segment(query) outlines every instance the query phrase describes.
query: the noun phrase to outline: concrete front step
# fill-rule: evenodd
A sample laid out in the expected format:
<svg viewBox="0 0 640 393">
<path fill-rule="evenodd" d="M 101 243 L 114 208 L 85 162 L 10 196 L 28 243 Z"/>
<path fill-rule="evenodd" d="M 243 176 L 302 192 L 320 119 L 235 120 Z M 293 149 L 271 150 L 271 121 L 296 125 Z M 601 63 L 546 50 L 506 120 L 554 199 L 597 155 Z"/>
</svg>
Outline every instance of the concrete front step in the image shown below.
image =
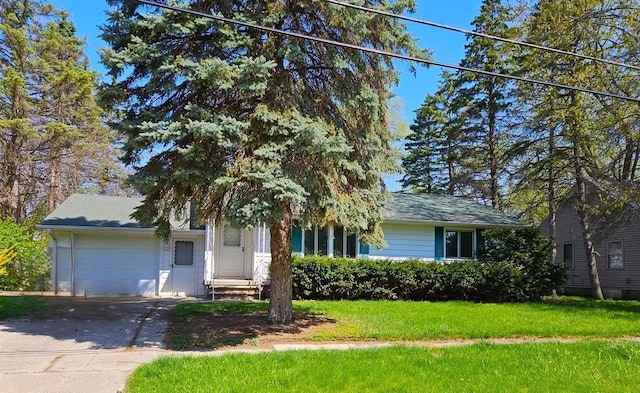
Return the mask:
<svg viewBox="0 0 640 393">
<path fill-rule="evenodd" d="M 215 279 L 213 287 L 214 288 L 209 288 L 209 298 L 212 297 L 217 300 L 252 300 L 261 298 L 259 288 L 256 282 L 251 280 L 233 279 Z M 263 286 L 262 299 L 267 292 Z M 211 291 L 213 289 L 213 294 Z"/>
</svg>

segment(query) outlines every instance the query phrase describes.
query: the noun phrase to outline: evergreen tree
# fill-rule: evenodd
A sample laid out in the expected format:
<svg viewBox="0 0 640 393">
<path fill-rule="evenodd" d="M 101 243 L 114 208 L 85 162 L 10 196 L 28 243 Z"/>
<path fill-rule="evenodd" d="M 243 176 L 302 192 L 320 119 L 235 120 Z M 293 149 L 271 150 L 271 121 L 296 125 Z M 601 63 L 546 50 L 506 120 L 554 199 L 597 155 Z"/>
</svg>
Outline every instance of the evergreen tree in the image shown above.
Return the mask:
<svg viewBox="0 0 640 393">
<path fill-rule="evenodd" d="M 422 193 L 438 193 L 443 191 L 448 181 L 442 155 L 442 148 L 445 144 L 446 138 L 445 124 L 447 123 L 446 116 L 446 105 L 447 101 L 440 90 L 436 94 L 427 96 L 422 106 L 415 111 L 416 115 L 415 123 L 410 126 L 411 133 L 406 139 L 405 148 L 408 154 L 401 160 L 405 173 L 402 179 L 403 188 Z"/>
<path fill-rule="evenodd" d="M 145 197 L 135 216 L 140 220 L 157 223 L 159 233 L 168 237 L 170 215 L 184 210 L 189 200 L 197 200 L 205 216 L 249 227 L 264 221 L 271 231 L 271 292 L 268 320 L 273 323 L 292 322 L 291 283 L 291 228 L 295 212 L 302 225 L 344 225 L 348 231 L 361 233 L 366 242 L 381 245 L 380 224 L 385 196 L 380 176 L 395 166 L 386 112 L 390 86 L 397 80 L 390 60 L 379 56 L 200 18 L 180 12 L 146 8 L 134 2 L 112 0 L 108 3 L 116 6 L 102 35 L 111 48 L 102 52 L 102 59 L 114 80 L 103 88 L 103 102 L 117 111 L 113 125 L 126 136 L 124 160 L 138 170 L 131 180 Z M 404 26 L 388 18 L 312 0 L 293 1 L 239 0 L 221 2 L 202 0 L 183 4 L 193 10 L 236 18 L 270 27 L 390 51 L 419 54 Z M 369 4 L 393 12 L 413 11 L 414 3 L 410 0 L 374 1 Z"/>
<path fill-rule="evenodd" d="M 461 126 L 459 130 L 469 142 L 465 148 L 462 164 L 468 174 L 466 193 L 474 195 L 480 200 L 489 201 L 494 208 L 500 209 L 502 202 L 501 182 L 505 175 L 508 159 L 505 154 L 505 142 L 509 138 L 510 120 L 509 113 L 512 99 L 511 95 L 512 85 L 506 79 L 459 71 L 456 76 L 457 82 L 457 95 L 452 102 L 460 118 Z M 472 36 L 465 48 L 465 58 L 461 61 L 461 66 L 503 74 L 513 73 L 510 56 L 511 47 L 503 45 L 495 40 L 477 36 Z M 507 8 L 502 5 L 501 0 L 483 0 L 479 15 L 473 21 L 473 31 L 508 38 L 513 36 L 512 29 L 508 27 L 509 17 Z"/>
<path fill-rule="evenodd" d="M 30 217 L 41 216 L 54 208 L 71 193 L 91 188 L 104 172 L 109 173 L 110 183 L 117 182 L 122 169 L 118 163 L 113 144 L 116 136 L 102 125 L 101 114 L 94 97 L 97 74 L 88 69 L 88 61 L 82 50 L 83 42 L 76 37 L 74 28 L 65 15 L 46 3 L 36 0 L 0 0 L 0 71 L 0 217 L 9 217 L 20 224 Z"/>
</svg>

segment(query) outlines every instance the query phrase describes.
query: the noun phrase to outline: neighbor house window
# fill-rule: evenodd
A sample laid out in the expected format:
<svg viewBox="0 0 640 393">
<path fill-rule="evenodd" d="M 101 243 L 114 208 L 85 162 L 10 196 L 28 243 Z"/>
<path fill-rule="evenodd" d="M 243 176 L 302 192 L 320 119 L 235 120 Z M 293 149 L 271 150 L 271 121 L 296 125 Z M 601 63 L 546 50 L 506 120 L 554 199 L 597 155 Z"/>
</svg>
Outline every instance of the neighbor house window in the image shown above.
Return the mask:
<svg viewBox="0 0 640 393">
<path fill-rule="evenodd" d="M 620 241 L 615 241 L 613 242 L 609 242 L 608 253 L 608 268 L 613 269 L 624 269 L 623 250 L 623 243 Z"/>
<path fill-rule="evenodd" d="M 326 227 L 315 227 L 304 231 L 304 255 L 329 255 L 332 248 L 334 257 L 356 257 L 356 247 L 357 249 L 356 235 L 347 233 L 343 227 L 332 227 L 333 231 Z"/>
<path fill-rule="evenodd" d="M 445 240 L 446 258 L 473 258 L 473 231 L 455 230 L 447 230 L 446 233 Z"/>
<path fill-rule="evenodd" d="M 564 244 L 563 247 L 563 262 L 566 267 L 572 267 L 573 265 L 573 257 L 574 259 L 573 250 L 573 244 Z"/>
<path fill-rule="evenodd" d="M 174 265 L 189 266 L 193 265 L 194 259 L 194 241 L 176 241 L 174 249 Z"/>
</svg>

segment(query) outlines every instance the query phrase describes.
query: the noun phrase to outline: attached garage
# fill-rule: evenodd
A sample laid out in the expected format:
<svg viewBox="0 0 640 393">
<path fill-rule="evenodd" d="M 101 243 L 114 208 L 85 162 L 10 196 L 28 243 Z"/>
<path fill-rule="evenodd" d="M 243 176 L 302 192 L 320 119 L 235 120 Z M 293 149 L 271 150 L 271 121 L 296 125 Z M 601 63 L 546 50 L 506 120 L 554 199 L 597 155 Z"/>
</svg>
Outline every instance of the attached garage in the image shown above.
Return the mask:
<svg viewBox="0 0 640 393">
<path fill-rule="evenodd" d="M 140 203 L 140 199 L 76 194 L 70 197 L 42 222 L 38 227 L 48 230 L 52 240 L 49 252 L 52 260 L 52 283 L 55 292 L 81 296 L 119 296 L 204 295 L 204 284 L 197 274 L 203 275 L 204 257 L 202 247 L 205 230 L 189 228 L 189 223 L 182 225 L 175 223 L 176 230 L 169 241 L 165 242 L 155 236 L 154 228 L 142 226 L 130 216 Z M 189 266 L 175 260 L 175 251 L 170 245 L 177 243 L 190 243 L 193 247 Z"/>
<path fill-rule="evenodd" d="M 75 263 L 74 286 L 75 294 L 100 295 L 121 295 L 152 296 L 157 294 L 158 265 L 160 260 L 160 241 L 152 235 L 142 235 L 132 234 L 126 238 L 121 235 L 117 236 L 107 234 L 85 235 L 80 234 L 75 236 Z"/>
</svg>

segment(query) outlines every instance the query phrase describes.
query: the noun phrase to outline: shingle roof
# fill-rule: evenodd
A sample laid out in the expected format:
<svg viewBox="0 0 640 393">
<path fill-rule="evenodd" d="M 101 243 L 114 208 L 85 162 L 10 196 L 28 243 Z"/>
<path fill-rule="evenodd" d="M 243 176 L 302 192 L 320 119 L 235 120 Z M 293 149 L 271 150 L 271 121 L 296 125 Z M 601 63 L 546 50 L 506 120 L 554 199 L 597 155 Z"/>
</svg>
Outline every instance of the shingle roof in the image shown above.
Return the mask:
<svg viewBox="0 0 640 393">
<path fill-rule="evenodd" d="M 494 226 L 523 226 L 522 222 L 515 218 L 487 206 L 481 205 L 470 199 L 445 195 L 421 194 L 393 193 L 393 199 L 386 204 L 385 221 L 416 222 L 424 222 L 450 224 L 455 224 L 493 227 Z"/>
<path fill-rule="evenodd" d="M 468 199 L 443 195 L 393 193 L 393 199 L 386 204 L 385 221 L 400 222 L 421 222 L 483 226 L 522 226 L 521 222 L 517 219 Z M 152 228 L 143 226 L 130 216 L 141 203 L 142 199 L 138 198 L 81 194 L 73 194 L 40 223 L 40 227 L 46 228 L 65 227 L 124 228 Z M 180 222 L 171 222 L 174 228 L 184 227 Z"/>
<path fill-rule="evenodd" d="M 43 228 L 54 227 L 77 227 L 110 228 L 147 229 L 154 229 L 150 226 L 144 226 L 131 217 L 135 210 L 142 202 L 142 198 L 97 195 L 83 194 L 73 194 L 60 205 L 38 225 Z M 186 225 L 178 221 L 171 221 L 171 227 L 184 229 Z M 189 228 L 188 222 L 185 228 Z"/>
<path fill-rule="evenodd" d="M 141 204 L 142 199 L 137 198 L 82 194 L 73 194 L 59 206 L 40 223 L 41 227 L 56 226 L 82 227 L 121 228 L 144 228 L 137 220 L 130 217 L 137 206 Z"/>
</svg>

